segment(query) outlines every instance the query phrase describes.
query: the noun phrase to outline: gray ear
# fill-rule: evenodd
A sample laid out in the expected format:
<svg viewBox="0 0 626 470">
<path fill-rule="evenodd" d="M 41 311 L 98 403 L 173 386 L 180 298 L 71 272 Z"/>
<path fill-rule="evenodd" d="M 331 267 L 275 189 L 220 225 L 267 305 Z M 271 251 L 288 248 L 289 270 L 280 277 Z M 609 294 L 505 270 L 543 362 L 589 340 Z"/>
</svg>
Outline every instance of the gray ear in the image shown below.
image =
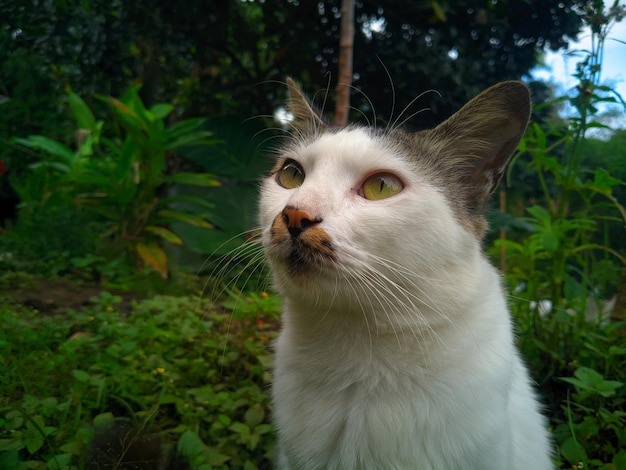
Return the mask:
<svg viewBox="0 0 626 470">
<path fill-rule="evenodd" d="M 311 132 L 326 126 L 321 116 L 314 109 L 307 98 L 306 98 L 297 85 L 289 76 L 287 81 L 289 97 L 288 108 L 290 112 L 294 115 L 294 120 L 292 124 L 296 129 L 307 132 Z"/>
<path fill-rule="evenodd" d="M 439 162 L 448 170 L 447 174 L 459 183 L 465 193 L 466 204 L 472 212 L 482 209 L 487 199 L 495 190 L 501 178 L 507 163 L 523 135 L 529 119 L 531 106 L 529 89 L 520 81 L 506 81 L 495 85 L 484 91 L 470 101 L 460 110 L 432 131 L 435 140 L 443 143 Z"/>
</svg>

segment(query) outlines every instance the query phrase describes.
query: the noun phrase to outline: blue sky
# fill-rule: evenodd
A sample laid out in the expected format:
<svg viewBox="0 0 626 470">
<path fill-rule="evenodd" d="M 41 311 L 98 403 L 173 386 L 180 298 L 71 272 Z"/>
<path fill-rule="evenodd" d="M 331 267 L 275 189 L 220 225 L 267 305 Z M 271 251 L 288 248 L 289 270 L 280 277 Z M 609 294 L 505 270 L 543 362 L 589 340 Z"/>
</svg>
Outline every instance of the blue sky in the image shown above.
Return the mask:
<svg viewBox="0 0 626 470">
<path fill-rule="evenodd" d="M 613 26 L 605 43 L 604 56 L 601 78 L 602 84 L 613 86 L 626 102 L 626 18 Z M 548 53 L 545 58 L 546 67 L 537 69 L 533 72 L 533 76 L 558 84 L 562 93 L 576 86 L 577 80 L 571 76 L 575 71 L 576 63 L 584 57 L 583 53 L 571 56 L 563 51 L 555 53 Z M 591 37 L 589 32 L 584 32 L 579 35 L 579 42 L 570 44 L 569 51 L 586 50 L 591 49 Z M 626 113 L 624 118 L 620 127 L 626 127 Z M 624 113 L 624 108 L 620 107 L 621 112 Z"/>
</svg>

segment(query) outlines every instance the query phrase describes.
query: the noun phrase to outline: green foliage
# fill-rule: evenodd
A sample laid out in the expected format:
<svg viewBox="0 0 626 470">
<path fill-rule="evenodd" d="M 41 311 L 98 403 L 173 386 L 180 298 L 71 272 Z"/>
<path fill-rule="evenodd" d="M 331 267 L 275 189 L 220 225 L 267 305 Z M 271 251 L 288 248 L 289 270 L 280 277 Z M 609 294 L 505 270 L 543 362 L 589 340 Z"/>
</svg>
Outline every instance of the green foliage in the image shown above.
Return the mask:
<svg viewBox="0 0 626 470">
<path fill-rule="evenodd" d="M 604 14 L 602 2 L 590 2 L 584 18 L 592 28 L 594 49 L 579 63 L 575 76 L 580 81 L 573 96 L 558 98 L 558 102 L 568 102 L 576 113 L 569 118 L 566 129 L 551 130 L 547 123 L 532 123 L 509 170 L 513 175 L 521 165 L 526 174 L 534 174 L 540 188 L 526 214 L 517 221 L 518 232 L 496 242 L 494 248 L 506 256 L 506 278 L 512 292 L 511 306 L 519 333 L 519 345 L 540 386 L 543 396 L 549 407 L 550 423 L 558 453 L 559 468 L 626 469 L 626 386 L 626 339 L 623 307 L 607 307 L 607 301 L 620 287 L 626 267 L 626 256 L 616 247 L 622 241 L 611 238 L 612 233 L 623 233 L 626 222 L 626 210 L 616 195 L 625 184 L 618 165 L 601 166 L 591 151 L 586 134 L 589 129 L 603 126 L 592 119 L 600 103 L 624 102 L 608 88 L 598 83 L 603 42 L 611 25 L 624 16 L 624 9 L 616 4 Z"/>
<path fill-rule="evenodd" d="M 108 249 L 115 253 L 126 252 L 132 259 L 138 257 L 164 277 L 168 275 L 167 254 L 160 245 L 162 241 L 180 245 L 184 241 L 168 228 L 172 222 L 181 222 L 206 229 L 212 226 L 207 220 L 212 206 L 201 198 L 172 196 L 164 198 L 160 197 L 168 185 L 177 184 L 207 187 L 219 185 L 211 174 L 203 173 L 170 172 L 168 166 L 174 150 L 188 145 L 211 145 L 208 134 L 198 129 L 203 121 L 196 119 L 183 121 L 167 126 L 166 119 L 174 109 L 170 104 L 156 104 L 149 109 L 144 106 L 138 94 L 140 87 L 133 87 L 120 100 L 110 97 L 98 97 L 110 105 L 116 116 L 117 133 L 110 137 L 103 132 L 105 121 L 97 120 L 91 110 L 77 94 L 69 90 L 68 97 L 78 128 L 78 149 L 74 151 L 64 144 L 39 135 L 13 139 L 16 143 L 43 154 L 41 160 L 29 165 L 34 173 L 21 185 L 16 186 L 23 202 L 23 208 L 30 209 L 31 214 L 52 201 L 62 204 L 70 199 L 79 209 L 97 214 L 103 222 L 104 230 L 103 238 L 108 241 Z M 181 200 L 202 210 L 193 212 L 173 209 L 172 205 Z"/>
<path fill-rule="evenodd" d="M 626 266 L 626 257 L 610 246 L 608 236 L 613 226 L 623 230 L 626 225 L 626 210 L 613 192 L 625 183 L 602 168 L 587 168 L 583 166 L 584 156 L 587 151 L 586 133 L 590 128 L 606 127 L 593 120 L 598 104 L 620 102 L 626 106 L 622 99 L 608 87 L 599 84 L 603 43 L 613 22 L 623 19 L 624 9 L 616 5 L 605 14 L 602 2 L 596 2 L 586 10 L 586 19 L 594 34 L 594 47 L 578 65 L 575 75 L 579 82 L 575 95 L 569 98 L 563 97 L 559 101 L 567 100 L 576 112 L 569 120 L 569 128 L 564 132 L 559 131 L 551 135 L 535 122 L 531 125 L 514 160 L 526 155 L 531 158 L 524 164 L 533 169 L 537 177 L 541 191 L 540 205 L 536 204 L 526 210 L 529 216 L 524 219 L 532 232 L 520 241 L 502 240 L 495 245 L 506 248 L 509 263 L 513 266 L 507 276 L 513 286 L 524 286 L 524 291 L 517 292 L 530 300 L 549 299 L 554 309 L 561 308 L 564 299 L 585 299 L 590 295 L 611 295 L 616 287 L 620 266 Z"/>
<path fill-rule="evenodd" d="M 268 342 L 273 332 L 256 321 L 276 317 L 275 304 L 262 304 L 273 309 L 254 313 L 256 332 L 239 328 L 240 322 L 227 313 L 217 313 L 208 302 L 195 297 L 158 297 L 135 304 L 127 315 L 119 309 L 120 297 L 105 292 L 92 300 L 95 306 L 57 316 L 46 316 L 33 311 L 22 311 L 4 302 L 0 306 L 3 323 L 3 335 L 0 342 L 3 373 L 0 379 L 0 462 L 6 463 L 1 468 L 93 468 L 95 458 L 104 458 L 91 444 L 102 440 L 98 435 L 119 427 L 136 431 L 132 440 L 157 439 L 162 449 L 177 447 L 193 469 L 260 468 L 267 465 L 272 454 L 273 432 L 269 423 L 267 385 L 270 360 Z"/>
<path fill-rule="evenodd" d="M 314 85 L 328 72 L 331 91 L 335 85 L 341 1 L 333 0 L 318 1 L 208 2 L 201 0 L 186 1 L 184 9 L 170 2 L 154 0 L 149 4 L 116 0 L 75 0 L 53 1 L 14 0 L 0 4 L 0 64 L 17 52 L 33 55 L 55 86 L 70 86 L 84 95 L 96 92 L 118 95 L 134 81 L 143 82 L 142 97 L 147 104 L 162 101 L 180 104 L 187 116 L 245 114 L 251 116 L 267 113 L 281 100 L 282 89 L 275 84 L 289 74 Z M 445 93 L 445 101 L 430 93 L 421 100 L 418 107 L 432 109 L 432 114 L 422 114 L 419 119 L 426 125 L 441 121 L 484 87 L 504 78 L 520 78 L 537 63 L 536 45 L 559 49 L 578 34 L 582 23 L 579 13 L 587 2 L 575 0 L 546 5 L 543 1 L 511 0 L 449 1 L 417 2 L 409 0 L 368 0 L 356 2 L 354 67 L 357 87 L 367 91 L 379 115 L 391 121 L 392 95 L 401 111 L 420 91 L 432 89 Z M 357 109 L 366 110 L 367 100 L 356 92 L 353 99 Z M 12 81 L 4 94 L 17 98 Z M 393 86 L 387 81 L 386 66 L 394 80 Z M 29 78 L 27 73 L 14 77 L 16 81 Z M 383 28 L 372 31 L 373 23 Z M 31 88 L 32 95 L 37 95 L 38 88 Z"/>
<path fill-rule="evenodd" d="M 554 442 L 559 451 L 557 455 L 558 468 L 619 469 L 625 468 L 626 428 L 623 423 L 626 418 L 626 347 L 625 322 L 613 323 L 606 318 L 599 322 L 596 317 L 581 321 L 580 314 L 584 314 L 584 307 L 579 305 L 577 309 L 557 309 L 548 315 L 539 313 L 536 307 L 523 299 L 513 296 L 511 302 L 519 334 L 519 346 L 540 387 L 542 401 L 546 403 Z"/>
</svg>

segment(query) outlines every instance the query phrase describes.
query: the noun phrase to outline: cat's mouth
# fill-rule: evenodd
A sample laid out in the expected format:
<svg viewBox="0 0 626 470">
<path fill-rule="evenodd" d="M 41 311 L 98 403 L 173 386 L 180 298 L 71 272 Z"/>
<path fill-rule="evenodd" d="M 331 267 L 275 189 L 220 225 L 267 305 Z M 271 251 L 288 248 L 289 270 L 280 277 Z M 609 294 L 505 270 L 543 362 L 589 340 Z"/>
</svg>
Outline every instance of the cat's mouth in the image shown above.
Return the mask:
<svg viewBox="0 0 626 470">
<path fill-rule="evenodd" d="M 336 260 L 336 251 L 331 238 L 325 230 L 318 225 L 310 227 L 297 233 L 293 231 L 290 232 L 280 213 L 275 218 L 270 231 L 270 239 L 273 247 L 281 262 L 283 262 L 292 276 L 308 275 L 318 273 L 334 264 Z"/>
</svg>

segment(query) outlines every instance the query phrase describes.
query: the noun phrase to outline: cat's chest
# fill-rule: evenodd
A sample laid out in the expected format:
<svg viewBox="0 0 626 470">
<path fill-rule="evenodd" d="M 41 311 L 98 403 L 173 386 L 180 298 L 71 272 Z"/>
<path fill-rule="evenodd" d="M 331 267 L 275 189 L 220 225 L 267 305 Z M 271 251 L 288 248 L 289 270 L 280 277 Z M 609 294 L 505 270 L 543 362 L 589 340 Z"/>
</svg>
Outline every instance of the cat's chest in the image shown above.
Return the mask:
<svg viewBox="0 0 626 470">
<path fill-rule="evenodd" d="M 398 468 L 414 468 L 415 462 L 422 462 L 424 468 L 457 468 L 442 460 L 430 460 L 428 449 L 439 446 L 456 449 L 460 456 L 467 451 L 460 446 L 477 445 L 495 437 L 482 435 L 480 430 L 470 428 L 469 423 L 486 420 L 491 421 L 506 406 L 501 383 L 496 386 L 489 376 L 484 376 L 480 381 L 460 371 L 436 374 L 415 363 L 411 369 L 409 360 L 402 367 L 369 358 L 364 351 L 350 355 L 337 346 L 333 361 L 329 356 L 316 363 L 305 360 L 303 351 L 291 350 L 292 356 L 279 355 L 275 369 L 274 386 L 275 417 L 284 440 L 284 445 L 302 450 L 319 465 L 319 456 L 333 456 L 331 460 L 317 467 L 306 464 L 292 468 L 387 468 L 389 461 L 400 462 Z M 351 462 L 353 466 L 346 467 L 344 462 Z M 359 462 L 368 462 L 368 466 L 360 465 Z"/>
</svg>

